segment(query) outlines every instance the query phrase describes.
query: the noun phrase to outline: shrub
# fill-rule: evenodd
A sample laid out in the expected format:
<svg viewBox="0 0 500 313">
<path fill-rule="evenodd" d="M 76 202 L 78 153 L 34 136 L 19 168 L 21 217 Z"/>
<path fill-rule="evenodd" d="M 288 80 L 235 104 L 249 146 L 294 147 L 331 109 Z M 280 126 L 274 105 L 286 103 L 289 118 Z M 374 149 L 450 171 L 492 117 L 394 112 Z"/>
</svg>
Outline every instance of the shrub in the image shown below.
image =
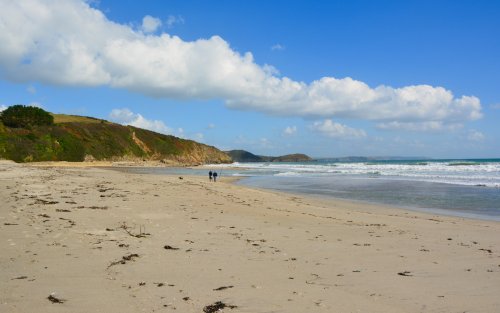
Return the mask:
<svg viewBox="0 0 500 313">
<path fill-rule="evenodd" d="M 1 113 L 1 118 L 4 125 L 15 128 L 29 128 L 33 126 L 42 125 L 52 125 L 54 120 L 53 116 L 48 112 L 40 108 L 31 106 L 18 105 L 14 105 L 9 107 L 2 112 Z"/>
</svg>

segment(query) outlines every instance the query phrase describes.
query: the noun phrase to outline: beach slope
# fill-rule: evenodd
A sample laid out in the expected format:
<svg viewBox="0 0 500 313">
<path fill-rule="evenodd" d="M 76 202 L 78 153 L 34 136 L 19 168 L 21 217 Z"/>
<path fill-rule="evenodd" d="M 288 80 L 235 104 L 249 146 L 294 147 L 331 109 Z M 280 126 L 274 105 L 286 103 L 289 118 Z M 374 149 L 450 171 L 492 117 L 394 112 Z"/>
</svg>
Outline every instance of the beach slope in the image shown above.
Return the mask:
<svg viewBox="0 0 500 313">
<path fill-rule="evenodd" d="M 34 167 L 0 160 L 0 312 L 215 312 L 218 308 L 225 312 L 497 312 L 500 305 L 500 223 L 496 222 L 437 216 L 344 201 L 326 201 L 235 186 L 226 181 L 210 183 L 207 178 L 130 174 L 104 169 L 78 167 Z"/>
</svg>

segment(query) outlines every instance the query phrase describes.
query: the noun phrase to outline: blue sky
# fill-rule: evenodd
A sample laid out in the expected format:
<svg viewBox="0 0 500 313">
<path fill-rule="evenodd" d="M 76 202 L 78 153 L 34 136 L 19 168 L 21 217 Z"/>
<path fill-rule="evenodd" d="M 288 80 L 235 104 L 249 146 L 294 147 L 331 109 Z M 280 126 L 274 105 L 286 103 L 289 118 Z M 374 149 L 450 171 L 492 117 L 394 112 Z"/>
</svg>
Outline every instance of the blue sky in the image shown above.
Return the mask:
<svg viewBox="0 0 500 313">
<path fill-rule="evenodd" d="M 358 155 L 391 155 L 465 158 L 484 157 L 500 157 L 500 48 L 500 1 L 151 1 L 111 0 L 90 1 L 72 0 L 58 2 L 57 6 L 47 0 L 0 1 L 0 109 L 16 103 L 38 105 L 52 112 L 93 116 L 196 140 L 224 149 L 245 149 L 258 154 L 273 155 L 300 152 L 316 157 Z"/>
</svg>

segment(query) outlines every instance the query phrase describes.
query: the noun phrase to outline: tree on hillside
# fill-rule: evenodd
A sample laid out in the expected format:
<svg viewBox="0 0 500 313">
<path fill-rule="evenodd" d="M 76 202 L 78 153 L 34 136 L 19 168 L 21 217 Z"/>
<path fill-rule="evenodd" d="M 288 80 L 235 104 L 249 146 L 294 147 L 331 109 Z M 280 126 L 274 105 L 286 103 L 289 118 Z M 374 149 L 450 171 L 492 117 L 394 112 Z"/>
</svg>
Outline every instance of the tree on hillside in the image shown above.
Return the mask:
<svg viewBox="0 0 500 313">
<path fill-rule="evenodd" d="M 41 125 L 52 125 L 54 121 L 53 116 L 48 112 L 40 108 L 31 106 L 18 105 L 14 105 L 9 107 L 0 113 L 0 117 L 5 126 L 19 128 L 28 128 L 32 126 Z"/>
</svg>

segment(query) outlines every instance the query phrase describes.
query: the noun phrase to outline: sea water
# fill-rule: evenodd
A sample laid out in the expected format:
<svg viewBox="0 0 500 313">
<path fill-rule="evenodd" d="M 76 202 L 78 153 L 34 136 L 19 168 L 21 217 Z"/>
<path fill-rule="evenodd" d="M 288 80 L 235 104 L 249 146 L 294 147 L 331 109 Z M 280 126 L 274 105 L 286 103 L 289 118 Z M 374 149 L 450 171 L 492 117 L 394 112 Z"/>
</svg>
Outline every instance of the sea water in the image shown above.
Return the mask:
<svg viewBox="0 0 500 313">
<path fill-rule="evenodd" d="M 496 220 L 500 220 L 500 159 L 476 159 L 472 160 L 423 160 L 352 162 L 335 162 L 324 160 L 300 163 L 237 163 L 221 165 L 210 165 L 211 171 L 217 171 L 220 176 L 242 177 L 237 184 L 301 194 L 324 197 L 329 197 L 389 205 L 440 214 Z M 208 170 L 202 169 L 170 168 L 135 168 L 127 171 L 146 173 L 189 175 L 208 175 Z"/>
<path fill-rule="evenodd" d="M 235 176 L 245 177 L 239 184 L 287 192 L 370 202 L 441 214 L 496 220 L 500 220 L 500 159 L 475 159 L 473 160 L 431 160 L 352 162 L 331 162 L 327 160 L 299 163 L 235 163 L 222 167 L 218 165 L 214 166 Z M 242 167 L 244 170 L 230 170 Z"/>
</svg>

